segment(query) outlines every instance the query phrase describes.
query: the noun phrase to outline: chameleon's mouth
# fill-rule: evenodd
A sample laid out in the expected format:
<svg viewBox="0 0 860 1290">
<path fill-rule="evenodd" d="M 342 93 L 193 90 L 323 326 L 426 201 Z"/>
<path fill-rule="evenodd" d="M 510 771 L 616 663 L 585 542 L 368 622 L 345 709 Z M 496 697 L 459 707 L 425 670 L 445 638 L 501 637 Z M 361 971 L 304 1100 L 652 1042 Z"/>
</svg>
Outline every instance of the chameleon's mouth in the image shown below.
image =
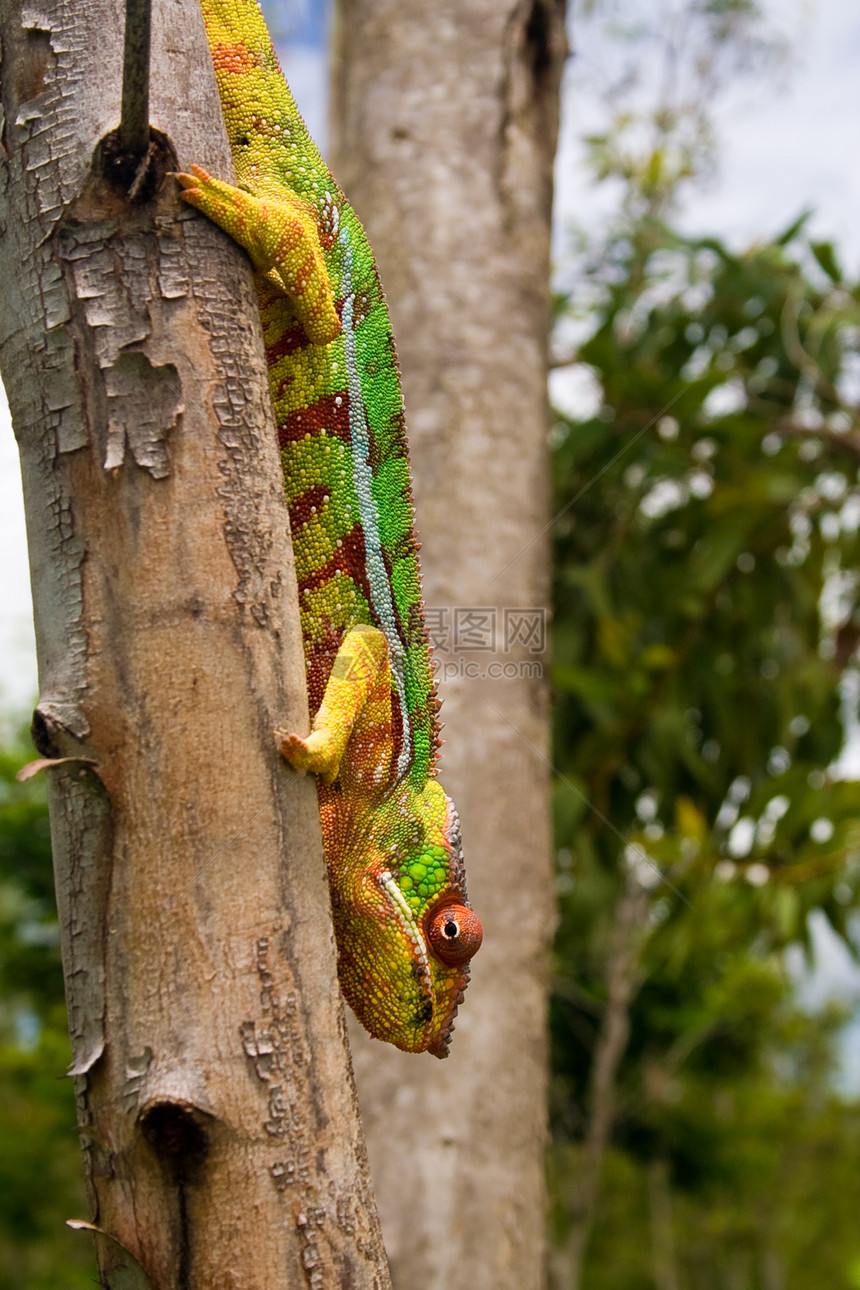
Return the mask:
<svg viewBox="0 0 860 1290">
<path fill-rule="evenodd" d="M 423 1030 L 413 1051 L 422 1051 L 426 1049 L 434 1028 L 434 995 L 432 971 L 425 937 L 390 870 L 383 870 L 379 877 L 380 884 L 391 902 L 392 911 L 411 949 L 413 963 L 412 970 L 421 993 L 427 1003 L 422 1010 Z"/>
<path fill-rule="evenodd" d="M 468 983 L 470 972 L 469 964 L 467 962 L 462 968 L 456 991 L 451 994 L 449 1007 L 438 1036 L 435 1040 L 428 1045 L 427 1051 L 438 1058 L 443 1059 L 447 1057 L 454 1028 L 454 1021 L 459 1005 L 463 1002 L 465 989 Z"/>
</svg>

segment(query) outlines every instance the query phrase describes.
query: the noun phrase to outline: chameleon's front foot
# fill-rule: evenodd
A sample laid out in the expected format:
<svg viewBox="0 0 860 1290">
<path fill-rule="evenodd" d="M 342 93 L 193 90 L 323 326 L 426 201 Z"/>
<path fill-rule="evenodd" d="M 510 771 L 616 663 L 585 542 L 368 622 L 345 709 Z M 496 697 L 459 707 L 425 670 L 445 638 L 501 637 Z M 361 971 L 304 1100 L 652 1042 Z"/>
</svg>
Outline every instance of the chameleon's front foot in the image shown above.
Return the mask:
<svg viewBox="0 0 860 1290">
<path fill-rule="evenodd" d="M 328 344 L 340 334 L 341 325 L 323 255 L 318 228 L 310 206 L 285 187 L 277 197 L 260 197 L 210 176 L 202 167 L 194 165 L 191 173 L 176 173 L 175 177 L 182 187 L 182 199 L 200 210 L 222 228 L 249 253 L 256 270 L 288 297 L 311 342 L 318 345 Z"/>
<path fill-rule="evenodd" d="M 340 765 L 339 750 L 333 746 L 331 741 L 324 732 L 313 732 L 306 739 L 278 727 L 274 732 L 276 745 L 281 754 L 296 770 L 308 772 L 316 775 L 326 784 L 331 784 L 337 776 Z"/>
</svg>

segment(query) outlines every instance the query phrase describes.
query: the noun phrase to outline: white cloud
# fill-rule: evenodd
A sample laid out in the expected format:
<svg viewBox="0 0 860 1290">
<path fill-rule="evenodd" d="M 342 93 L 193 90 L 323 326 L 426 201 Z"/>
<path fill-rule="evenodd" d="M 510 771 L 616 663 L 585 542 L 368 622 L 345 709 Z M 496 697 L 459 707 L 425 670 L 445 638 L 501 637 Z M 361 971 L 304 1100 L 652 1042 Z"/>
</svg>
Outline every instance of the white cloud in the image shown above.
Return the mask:
<svg viewBox="0 0 860 1290">
<path fill-rule="evenodd" d="M 818 237 L 834 240 L 850 272 L 860 270 L 860 227 L 855 215 L 860 206 L 860 154 L 857 149 L 858 116 L 857 67 L 860 60 L 860 9 L 849 0 L 764 0 L 770 25 L 790 43 L 793 53 L 787 70 L 756 83 L 739 81 L 718 110 L 716 124 L 721 144 L 717 177 L 707 188 L 688 192 L 681 224 L 690 233 L 724 236 L 737 249 L 781 231 L 805 208 L 814 207 L 817 212 L 810 226 Z M 564 229 L 571 220 L 593 225 L 616 207 L 619 188 L 606 183 L 595 189 L 584 166 L 582 136 L 605 123 L 594 92 L 607 79 L 613 55 L 584 28 L 575 32 L 576 55 L 567 71 L 562 138 L 556 172 L 557 204 L 557 247 L 562 250 Z"/>
</svg>

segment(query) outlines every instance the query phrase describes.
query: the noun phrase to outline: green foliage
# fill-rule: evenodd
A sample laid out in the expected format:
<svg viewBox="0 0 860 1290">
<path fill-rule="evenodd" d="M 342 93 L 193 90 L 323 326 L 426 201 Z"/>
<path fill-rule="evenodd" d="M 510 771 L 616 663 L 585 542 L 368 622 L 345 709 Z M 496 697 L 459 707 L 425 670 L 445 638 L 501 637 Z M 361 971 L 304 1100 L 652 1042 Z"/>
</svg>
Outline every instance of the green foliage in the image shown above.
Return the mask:
<svg viewBox="0 0 860 1290">
<path fill-rule="evenodd" d="M 555 687 L 556 812 L 561 908 L 552 1027 L 554 1046 L 553 1112 L 559 1231 L 581 1168 L 580 1142 L 590 1123 L 592 1062 L 607 998 L 613 923 L 626 890 L 645 891 L 626 1048 L 614 1085 L 615 1109 L 603 1200 L 584 1268 L 585 1290 L 654 1285 L 654 1178 L 665 1177 L 677 1264 L 695 1286 L 851 1286 L 860 1253 L 854 1214 L 820 1174 L 826 1159 L 840 1188 L 858 1163 L 860 1108 L 833 1093 L 838 1016 L 807 1018 L 792 999 L 781 950 L 808 938 L 808 914 L 819 908 L 852 949 L 849 921 L 860 894 L 860 834 L 856 786 L 833 769 L 857 695 L 860 436 L 844 395 L 858 359 L 860 288 L 843 280 L 832 247 L 807 240 L 803 218 L 773 242 L 736 256 L 716 239 L 687 240 L 648 217 L 613 234 L 585 264 L 580 291 L 595 322 L 578 355 L 600 389 L 599 408 L 585 421 L 558 418 L 554 430 L 556 490 Z"/>
<path fill-rule="evenodd" d="M 70 1060 L 52 879 L 50 842 L 44 786 L 39 779 L 23 784 L 15 783 L 15 771 L 33 755 L 23 734 L 0 752 L 0 1290 L 83 1290 L 95 1282 L 91 1240 L 66 1228 L 65 1219 L 85 1217 L 89 1209 L 84 1195 L 72 1081 L 64 1076 Z"/>
<path fill-rule="evenodd" d="M 860 1157 L 860 1112 L 834 1098 L 816 1100 L 797 1088 L 790 1097 L 771 1078 L 694 1096 L 683 1080 L 680 1112 L 695 1124 L 698 1150 L 713 1146 L 723 1167 L 721 1176 L 693 1190 L 683 1178 L 669 1176 L 675 1266 L 683 1270 L 681 1285 L 701 1290 L 723 1290 L 731 1285 L 753 1290 L 770 1286 L 854 1290 L 860 1265 L 860 1245 L 856 1217 L 857 1162 Z M 585 1265 L 582 1285 L 592 1290 L 654 1290 L 656 1282 L 653 1255 L 654 1165 L 644 1166 L 626 1151 L 614 1146 L 606 1156 L 600 1217 Z M 554 1156 L 553 1192 L 563 1195 L 575 1186 L 580 1162 L 576 1147 L 565 1147 Z"/>
<path fill-rule="evenodd" d="M 821 903 L 840 935 L 845 929 L 845 908 L 860 875 L 860 828 L 855 821 L 854 790 L 827 771 L 843 742 L 839 695 L 854 693 L 844 675 L 860 635 L 856 570 L 860 556 L 860 450 L 838 392 L 857 350 L 859 290 L 815 280 L 802 228 L 783 247 L 774 242 L 737 257 L 716 241 L 688 241 L 653 226 L 610 243 L 608 261 L 590 266 L 589 280 L 599 304 L 599 324 L 579 352 L 599 381 L 604 401 L 594 418 L 575 424 L 559 420 L 555 428 L 557 568 L 555 670 L 558 762 L 591 801 L 680 884 L 699 884 L 720 858 L 722 878 L 752 877 L 747 899 L 775 944 L 802 936 L 807 911 Z M 575 845 L 582 861 L 615 867 L 618 843 L 594 815 L 583 817 Z"/>
<path fill-rule="evenodd" d="M 832 245 L 809 238 L 804 214 L 780 235 L 739 255 L 715 238 L 686 238 L 666 224 L 684 182 L 706 169 L 712 142 L 706 78 L 719 78 L 719 58 L 760 56 L 755 5 L 674 5 L 691 48 L 714 46 L 711 62 L 667 52 L 691 73 L 686 91 L 675 81 L 654 109 L 643 108 L 635 75 L 621 80 L 606 131 L 590 140 L 594 174 L 623 183 L 618 218 L 600 238 L 579 244 L 575 278 L 557 300 L 558 336 L 579 339 L 576 360 L 597 392 L 592 416 L 558 417 L 553 428 L 555 539 L 554 705 L 560 918 L 551 1019 L 553 1056 L 551 1173 L 560 1288 L 574 1280 L 575 1229 L 588 1226 L 589 1151 L 601 1155 L 598 1104 L 607 1116 L 608 1141 L 578 1284 L 585 1290 L 819 1289 L 858 1285 L 860 1240 L 850 1196 L 860 1161 L 860 1103 L 835 1088 L 843 1013 L 836 1008 L 811 1017 L 799 1007 L 785 967 L 785 946 L 809 942 L 809 914 L 820 909 L 853 954 L 850 925 L 860 898 L 860 829 L 856 787 L 835 768 L 860 695 L 856 653 L 860 632 L 860 429 L 855 403 L 860 350 L 860 285 L 847 279 Z M 612 1007 L 625 1032 L 617 1065 L 601 1066 Z M 639 56 L 658 17 L 645 15 L 640 29 L 623 33 Z M 624 929 L 621 913 L 634 897 L 640 923 Z M 729 24 L 717 38 L 709 27 L 722 9 Z"/>
<path fill-rule="evenodd" d="M 15 780 L 15 772 L 32 754 L 23 734 L 0 752 L 0 1036 L 13 1037 L 17 1026 L 36 1020 L 64 998 L 51 864 L 50 835 L 44 785 L 39 779 L 20 785 Z"/>
</svg>

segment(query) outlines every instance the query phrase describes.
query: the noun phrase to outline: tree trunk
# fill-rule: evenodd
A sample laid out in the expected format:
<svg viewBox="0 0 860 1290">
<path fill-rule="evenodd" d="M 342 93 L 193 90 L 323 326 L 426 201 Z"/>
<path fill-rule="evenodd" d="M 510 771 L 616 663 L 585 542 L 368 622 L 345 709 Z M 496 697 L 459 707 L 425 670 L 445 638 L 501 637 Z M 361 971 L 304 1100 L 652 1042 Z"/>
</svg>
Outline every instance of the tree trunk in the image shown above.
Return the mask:
<svg viewBox="0 0 860 1290">
<path fill-rule="evenodd" d="M 555 1290 L 580 1290 L 583 1264 L 594 1222 L 603 1161 L 609 1141 L 615 1112 L 616 1077 L 629 1037 L 630 1005 L 640 978 L 640 955 L 648 903 L 647 893 L 640 887 L 632 870 L 628 870 L 615 909 L 607 954 L 606 977 L 607 998 L 591 1064 L 588 1094 L 588 1118 L 583 1145 L 581 1168 L 571 1212 L 568 1236 L 562 1247 L 554 1251 L 552 1284 Z"/>
<path fill-rule="evenodd" d="M 40 672 L 36 735 L 45 757 L 72 759 L 49 769 L 52 831 L 75 1073 L 94 1223 L 103 1284 L 174 1290 L 273 1290 L 279 1286 L 384 1288 L 389 1284 L 348 1065 L 314 787 L 278 760 L 271 731 L 277 723 L 303 727 L 307 716 L 294 578 L 252 280 L 243 257 L 214 226 L 181 205 L 172 179 L 133 205 L 106 183 L 93 149 L 118 120 L 123 20 L 118 0 L 47 1 L 37 9 L 2 0 L 4 142 L 0 273 L 4 286 L 0 357 L 22 458 Z M 160 0 L 154 14 L 153 116 L 186 168 L 193 160 L 226 177 L 232 174 L 197 3 Z"/>
<path fill-rule="evenodd" d="M 680 1290 L 676 1249 L 674 1210 L 668 1161 L 659 1156 L 648 1164 L 647 1180 L 652 1249 L 652 1265 L 655 1290 Z"/>
<path fill-rule="evenodd" d="M 470 896 L 484 923 L 485 938 L 458 1021 L 451 1057 L 444 1066 L 380 1048 L 356 1033 L 353 1048 L 361 1106 L 394 1280 L 404 1290 L 533 1290 L 544 1280 L 547 951 L 554 923 L 548 801 L 549 731 L 541 629 L 548 590 L 546 400 L 550 207 L 560 74 L 566 47 L 563 0 L 411 0 L 340 0 L 333 59 L 335 170 L 369 232 L 386 286 L 402 365 L 425 586 L 447 724 L 440 779 L 462 813 Z"/>
</svg>

